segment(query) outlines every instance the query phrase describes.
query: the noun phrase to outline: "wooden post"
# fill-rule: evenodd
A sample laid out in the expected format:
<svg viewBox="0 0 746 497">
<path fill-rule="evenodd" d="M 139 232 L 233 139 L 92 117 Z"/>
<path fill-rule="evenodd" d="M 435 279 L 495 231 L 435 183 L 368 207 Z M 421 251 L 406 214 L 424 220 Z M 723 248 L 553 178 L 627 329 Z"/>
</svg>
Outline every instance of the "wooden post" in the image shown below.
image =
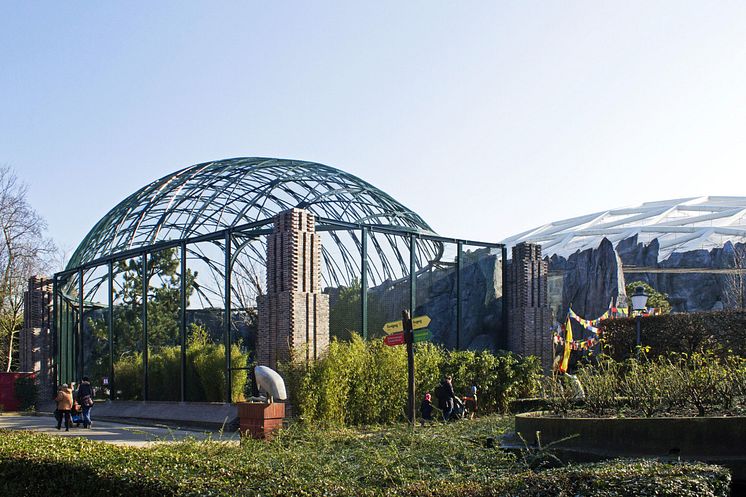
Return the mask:
<svg viewBox="0 0 746 497">
<path fill-rule="evenodd" d="M 416 420 L 415 411 L 415 388 L 414 381 L 415 371 L 413 345 L 413 335 L 412 322 L 409 311 L 403 309 L 402 314 L 402 322 L 404 330 L 403 329 L 407 351 L 408 375 L 408 390 L 407 413 L 407 417 L 411 424 L 414 426 Z"/>
</svg>

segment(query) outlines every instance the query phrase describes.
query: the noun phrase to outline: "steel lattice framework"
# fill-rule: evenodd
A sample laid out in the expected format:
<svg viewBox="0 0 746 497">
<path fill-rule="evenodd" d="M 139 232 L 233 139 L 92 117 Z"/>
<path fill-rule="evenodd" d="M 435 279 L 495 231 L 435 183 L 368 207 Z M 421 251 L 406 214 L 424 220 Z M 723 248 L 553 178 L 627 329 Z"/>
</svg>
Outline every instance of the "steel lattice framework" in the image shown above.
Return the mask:
<svg viewBox="0 0 746 497">
<path fill-rule="evenodd" d="M 746 242 L 746 197 L 706 196 L 643 203 L 640 205 L 600 212 L 555 222 L 527 231 L 506 239 L 502 242 L 511 245 L 524 241 L 541 244 L 543 253 L 550 256 L 554 254 L 566 257 L 575 252 L 597 247 L 604 236 L 614 244 L 637 234 L 638 241 L 647 243 L 657 238 L 660 246 L 659 260 L 665 259 L 675 252 L 722 247 L 725 242 Z"/>
<path fill-rule="evenodd" d="M 461 281 L 465 262 L 500 264 L 507 258 L 504 245 L 441 237 L 435 233 L 420 216 L 369 183 L 335 168 L 311 162 L 266 158 L 234 158 L 191 166 L 148 184 L 119 203 L 95 225 L 78 247 L 64 271 L 55 274 L 53 282 L 54 332 L 58 383 L 78 379 L 95 366 L 101 376 L 108 372 L 111 399 L 137 395 L 116 391 L 115 362 L 127 357 L 140 363 L 141 398 L 149 401 L 150 357 L 161 347 L 180 347 L 179 393 L 167 396 L 188 400 L 187 349 L 191 325 L 198 323 L 213 343 L 223 342 L 224 350 L 247 345 L 258 295 L 266 292 L 266 239 L 276 214 L 292 208 L 301 208 L 316 214 L 316 230 L 321 238 L 321 278 L 328 295 L 355 294 L 342 309 L 337 324 L 369 336 L 368 297 L 375 298 L 375 310 L 382 315 L 392 309 L 395 319 L 404 308 L 414 309 L 430 297 L 429 290 L 442 282 L 441 305 L 454 327 L 457 349 L 463 324 L 462 309 L 468 283 Z M 224 375 L 226 402 L 232 402 L 232 372 L 232 354 L 225 354 Z"/>
<path fill-rule="evenodd" d="M 230 228 L 239 236 L 244 226 L 255 228 L 263 221 L 269 222 L 275 214 L 293 207 L 307 209 L 316 215 L 321 226 L 326 222 L 335 246 L 324 245 L 323 254 L 327 269 L 326 283 L 335 286 L 346 284 L 360 276 L 359 251 L 361 243 L 353 227 L 363 225 L 379 229 L 370 238 L 373 250 L 369 256 L 375 256 L 369 267 L 373 284 L 402 277 L 409 267 L 408 247 L 404 236 L 411 233 L 434 236 L 433 231 L 421 217 L 385 193 L 355 176 L 325 165 L 304 161 L 267 158 L 233 158 L 191 166 L 152 182 L 123 200 L 99 221 L 83 240 L 69 261 L 67 271 L 115 256 L 168 241 L 200 239 Z M 436 240 L 418 240 L 418 267 L 423 267 L 439 258 L 440 248 Z M 258 243 L 248 243 L 247 248 L 251 263 L 264 264 L 264 247 Z M 334 224 L 341 226 L 349 224 L 346 231 L 335 231 Z M 215 268 L 216 276 L 221 277 L 222 270 Z"/>
</svg>

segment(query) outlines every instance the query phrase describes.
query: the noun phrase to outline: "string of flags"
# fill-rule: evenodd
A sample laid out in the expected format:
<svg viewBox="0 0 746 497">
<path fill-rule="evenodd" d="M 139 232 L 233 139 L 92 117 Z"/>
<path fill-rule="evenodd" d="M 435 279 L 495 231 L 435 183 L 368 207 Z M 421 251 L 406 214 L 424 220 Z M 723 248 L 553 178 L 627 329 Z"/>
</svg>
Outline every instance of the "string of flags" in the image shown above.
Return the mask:
<svg viewBox="0 0 746 497">
<path fill-rule="evenodd" d="M 598 327 L 602 321 L 609 319 L 629 317 L 630 313 L 628 309 L 624 307 L 617 307 L 612 304 L 602 315 L 594 319 L 590 320 L 584 318 L 575 313 L 571 307 L 568 308 L 567 322 L 564 327 L 559 323 L 555 323 L 551 328 L 553 344 L 563 346 L 564 350 L 559 367 L 561 372 L 565 372 L 568 366 L 570 353 L 572 351 L 592 349 L 599 341 L 598 337 L 599 331 Z M 597 336 L 577 340 L 573 340 L 572 333 L 572 327 L 570 319 L 572 319 L 579 323 L 584 329 L 591 332 Z M 660 313 L 660 309 L 653 308 L 649 308 L 641 314 L 644 316 L 656 315 Z"/>
<path fill-rule="evenodd" d="M 590 338 L 579 340 L 573 340 L 570 344 L 570 350 L 586 350 L 591 348 L 598 343 L 598 337 L 590 337 Z M 564 345 L 566 341 L 564 337 L 560 335 L 553 335 L 553 341 L 555 345 Z"/>
<path fill-rule="evenodd" d="M 564 348 L 559 368 L 561 372 L 565 372 L 569 364 L 570 351 L 582 351 L 591 349 L 598 344 L 598 337 L 599 331 L 598 327 L 602 321 L 619 317 L 628 317 L 628 312 L 627 308 L 617 307 L 611 303 L 609 308 L 600 316 L 594 319 L 589 320 L 580 316 L 569 306 L 568 311 L 567 322 L 564 327 L 557 322 L 553 327 L 553 343 Z M 572 327 L 570 319 L 574 320 L 596 336 L 574 340 L 572 336 Z"/>
</svg>

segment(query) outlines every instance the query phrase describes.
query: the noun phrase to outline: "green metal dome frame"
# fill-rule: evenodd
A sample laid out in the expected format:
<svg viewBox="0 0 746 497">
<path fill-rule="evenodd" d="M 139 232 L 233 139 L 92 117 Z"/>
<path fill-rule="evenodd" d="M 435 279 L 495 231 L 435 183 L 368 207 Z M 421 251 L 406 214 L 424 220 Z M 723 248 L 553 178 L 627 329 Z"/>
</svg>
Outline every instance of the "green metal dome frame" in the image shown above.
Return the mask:
<svg viewBox="0 0 746 497">
<path fill-rule="evenodd" d="M 148 316 L 164 277 L 152 262 L 163 255 L 179 266 L 169 284 L 178 286 L 178 316 L 171 314 L 181 349 L 178 399 L 186 401 L 188 320 L 201 319 L 212 340 L 220 340 L 228 351 L 241 324 L 247 322 L 259 296 L 266 291 L 266 236 L 271 233 L 274 215 L 292 208 L 302 208 L 316 215 L 316 230 L 321 238 L 321 279 L 331 301 L 346 288 L 359 290 L 359 302 L 339 319 L 368 338 L 368 294 L 385 299 L 397 315 L 404 308 L 416 309 L 418 298 L 425 302 L 429 297 L 428 288 L 453 277 L 455 291 L 445 297 L 451 309 L 456 349 L 464 326 L 462 273 L 469 248 L 487 248 L 483 255 L 503 264 L 507 257 L 504 245 L 438 236 L 421 217 L 385 193 L 353 175 L 325 165 L 305 161 L 264 158 L 234 158 L 193 165 L 152 182 L 120 202 L 95 225 L 79 245 L 65 269 L 53 276 L 53 300 L 56 382 L 68 382 L 84 376 L 92 365 L 108 365 L 109 396 L 117 399 L 114 359 L 123 353 L 141 355 L 142 400 L 149 400 L 149 349 L 168 343 L 150 334 L 159 324 Z M 231 354 L 225 353 L 226 402 L 232 402 L 231 381 L 233 370 Z M 121 318 L 114 316 L 129 309 L 132 328 L 114 331 Z M 107 336 L 94 336 L 91 322 L 96 321 Z M 130 343 L 117 350 L 125 332 Z M 438 281 L 434 276 L 441 269 L 444 276 Z M 122 290 L 139 278 L 139 285 Z M 187 291 L 187 273 L 193 278 Z M 423 289 L 417 289 L 418 276 Z"/>
<path fill-rule="evenodd" d="M 195 239 L 228 229 L 239 230 L 243 226 L 253 226 L 289 208 L 303 208 L 315 214 L 320 223 L 339 223 L 380 227 L 391 233 L 435 235 L 429 225 L 418 215 L 384 192 L 355 176 L 332 167 L 312 162 L 271 158 L 234 158 L 193 165 L 154 181 L 123 200 L 101 219 L 84 238 L 67 264 L 67 271 L 123 253 L 155 245 L 160 242 Z M 352 240 L 344 240 L 332 233 L 337 248 L 323 247 L 323 256 L 331 270 L 325 283 L 332 285 L 348 284 L 361 273 L 348 243 L 360 247 L 360 240 L 353 235 Z M 408 264 L 408 258 L 402 256 L 402 239 L 385 234 L 371 240 L 381 264 L 372 266 L 374 280 L 397 279 Z M 263 264 L 264 256 L 261 247 L 253 246 L 252 260 Z M 438 259 L 438 250 L 431 241 L 424 253 L 431 259 Z M 332 256 L 332 250 L 341 255 L 341 261 Z"/>
</svg>

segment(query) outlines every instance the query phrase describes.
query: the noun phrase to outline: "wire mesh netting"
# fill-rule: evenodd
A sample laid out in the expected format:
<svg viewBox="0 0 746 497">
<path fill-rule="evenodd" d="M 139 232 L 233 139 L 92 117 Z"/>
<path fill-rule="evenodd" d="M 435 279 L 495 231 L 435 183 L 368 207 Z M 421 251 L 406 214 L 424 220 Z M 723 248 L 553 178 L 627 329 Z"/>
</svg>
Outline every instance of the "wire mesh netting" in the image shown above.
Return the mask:
<svg viewBox="0 0 746 497">
<path fill-rule="evenodd" d="M 83 328 L 81 341 L 82 367 L 83 376 L 89 377 L 94 388 L 94 393 L 97 398 L 108 398 L 108 380 L 111 364 L 110 359 L 108 323 L 109 317 L 109 274 L 108 265 L 103 265 L 84 271 L 83 286 L 84 297 Z"/>
<path fill-rule="evenodd" d="M 462 244 L 460 279 L 462 288 L 460 301 L 461 311 L 461 319 L 460 348 L 481 349 L 498 349 L 507 347 L 506 338 L 503 291 L 503 256 L 501 248 Z"/>
<path fill-rule="evenodd" d="M 114 370 L 114 398 L 122 400 L 144 400 L 144 376 L 145 372 L 143 350 L 144 352 L 143 299 L 142 282 L 143 256 L 116 261 L 113 266 L 113 327 L 112 331 Z"/>
<path fill-rule="evenodd" d="M 56 316 L 58 347 L 59 381 L 75 381 L 88 374 L 102 393 L 110 391 L 111 398 L 127 400 L 241 401 L 251 393 L 249 369 L 255 358 L 258 327 L 257 298 L 267 292 L 266 258 L 269 229 L 264 225 L 193 240 L 153 247 L 141 253 L 57 275 Z M 367 339 L 382 338 L 385 323 L 401 320 L 402 311 L 414 309 L 413 316 L 429 316 L 430 322 L 422 338 L 450 348 L 498 348 L 503 331 L 501 245 L 489 246 L 415 233 L 403 233 L 380 227 L 336 225 L 327 219 L 317 222 L 317 235 L 321 243 L 319 265 L 322 292 L 329 295 L 329 331 L 331 338 L 348 341 L 354 332 Z M 83 278 L 83 302 L 80 298 L 80 274 Z M 80 308 L 83 312 L 83 327 L 79 326 Z"/>
<path fill-rule="evenodd" d="M 402 316 L 402 310 L 410 310 L 411 300 L 410 264 L 411 260 L 411 236 L 397 234 L 369 232 L 368 250 L 369 258 L 367 258 L 369 275 L 367 293 L 367 334 L 368 338 L 376 338 L 386 336 L 383 328 L 386 323 L 401 320 Z M 371 247 L 382 250 L 370 250 Z"/>
<path fill-rule="evenodd" d="M 438 246 L 439 258 L 429 261 L 427 265 L 418 271 L 416 282 L 416 305 L 415 316 L 428 316 L 431 320 L 428 328 L 432 336 L 431 340 L 450 348 L 459 348 L 460 344 L 457 301 L 458 297 L 458 244 L 454 242 L 435 242 Z"/>
</svg>

